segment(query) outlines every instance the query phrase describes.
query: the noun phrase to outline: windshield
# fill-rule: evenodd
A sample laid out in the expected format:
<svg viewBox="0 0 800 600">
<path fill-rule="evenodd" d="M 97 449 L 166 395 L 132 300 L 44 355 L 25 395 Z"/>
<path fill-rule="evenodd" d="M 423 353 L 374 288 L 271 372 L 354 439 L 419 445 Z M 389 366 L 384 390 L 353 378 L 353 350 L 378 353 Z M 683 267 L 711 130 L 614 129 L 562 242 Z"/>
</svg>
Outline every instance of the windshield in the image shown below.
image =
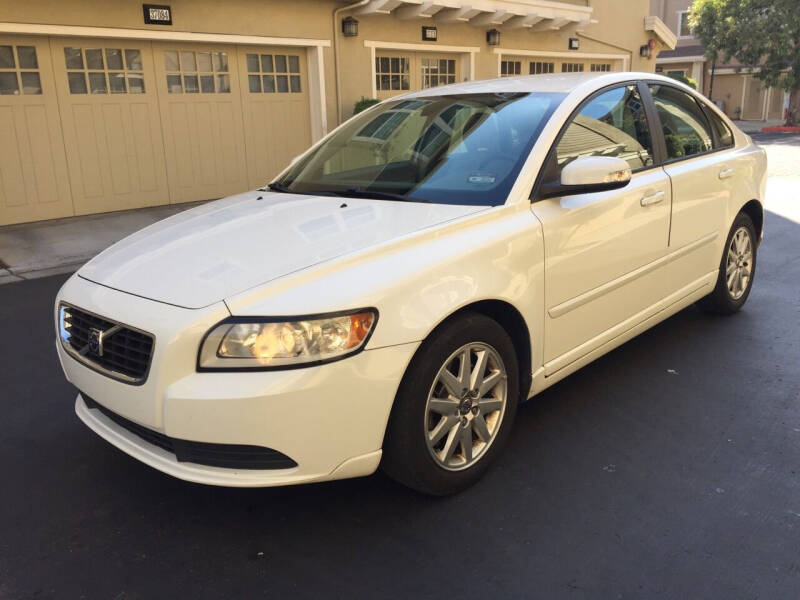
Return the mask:
<svg viewBox="0 0 800 600">
<path fill-rule="evenodd" d="M 543 93 L 496 93 L 435 96 L 387 102 L 350 120 L 323 143 L 299 161 L 280 179 L 272 184 L 273 189 L 297 193 L 369 197 L 445 204 L 490 205 L 503 204 L 537 137 L 565 94 Z"/>
</svg>

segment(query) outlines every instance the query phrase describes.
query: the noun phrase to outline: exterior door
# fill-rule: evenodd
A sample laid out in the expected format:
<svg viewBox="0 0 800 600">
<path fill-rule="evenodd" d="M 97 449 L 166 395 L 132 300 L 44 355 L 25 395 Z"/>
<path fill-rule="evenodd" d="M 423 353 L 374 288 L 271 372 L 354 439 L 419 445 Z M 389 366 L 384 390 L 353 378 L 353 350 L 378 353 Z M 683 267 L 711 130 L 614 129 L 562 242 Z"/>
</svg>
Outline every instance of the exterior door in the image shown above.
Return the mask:
<svg viewBox="0 0 800 600">
<path fill-rule="evenodd" d="M 238 54 L 235 46 L 153 43 L 153 54 L 169 182 L 171 203 L 219 198 L 249 189 L 245 156 L 240 75 L 237 60 Z"/>
<path fill-rule="evenodd" d="M 160 120 L 150 44 L 142 41 L 65 38 L 51 38 L 52 55 L 66 145 L 72 191 L 76 215 L 128 209 L 165 204 L 169 202 Z"/>
<path fill-rule="evenodd" d="M 64 145 L 59 117 L 58 103 L 48 40 L 44 37 L 4 37 L 0 38 L 0 225 L 71 216 L 73 211 Z"/>
<path fill-rule="evenodd" d="M 666 297 L 668 291 L 657 270 L 648 272 L 647 267 L 667 253 L 670 219 L 670 194 L 669 179 L 660 167 L 655 166 L 651 128 L 645 115 L 644 104 L 636 85 L 627 85 L 604 92 L 587 101 L 568 126 L 548 160 L 544 177 L 545 182 L 559 182 L 561 168 L 582 156 L 615 156 L 626 159 L 634 173 L 629 184 L 618 190 L 535 200 L 531 209 L 542 224 L 545 255 L 545 321 L 544 352 L 545 374 L 549 375 L 596 347 L 595 339 Z"/>
<path fill-rule="evenodd" d="M 673 195 L 670 251 L 676 251 L 687 248 L 691 250 L 671 275 L 677 286 L 688 283 L 716 269 L 720 259 L 718 252 L 719 242 L 714 237 L 727 234 L 723 229 L 724 207 L 729 205 L 736 174 L 727 151 L 714 152 L 712 131 L 706 115 L 693 97 L 679 89 L 669 85 L 655 84 L 650 87 L 666 143 L 665 171 L 670 177 Z"/>
<path fill-rule="evenodd" d="M 242 100 L 247 161 L 248 187 L 257 188 L 268 182 L 296 156 L 308 148 L 311 143 L 309 94 L 308 87 L 306 54 L 304 48 L 248 47 L 239 47 L 237 60 L 239 71 L 240 95 Z"/>
</svg>

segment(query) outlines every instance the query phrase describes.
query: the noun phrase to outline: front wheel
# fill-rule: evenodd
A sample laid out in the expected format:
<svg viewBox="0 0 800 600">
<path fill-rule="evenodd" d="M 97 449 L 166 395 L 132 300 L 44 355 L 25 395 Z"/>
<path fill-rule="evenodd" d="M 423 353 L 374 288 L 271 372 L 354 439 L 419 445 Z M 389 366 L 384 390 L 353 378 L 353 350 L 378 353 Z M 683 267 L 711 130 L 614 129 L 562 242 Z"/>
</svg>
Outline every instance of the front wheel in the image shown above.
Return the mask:
<svg viewBox="0 0 800 600">
<path fill-rule="evenodd" d="M 722 314 L 731 314 L 740 310 L 746 301 L 752 288 L 753 279 L 755 274 L 757 248 L 755 227 L 750 217 L 744 213 L 739 213 L 734 221 L 728 236 L 720 265 L 718 278 L 714 290 L 699 302 L 700 307 L 711 312 Z"/>
<path fill-rule="evenodd" d="M 443 326 L 421 346 L 411 363 L 400 386 L 387 430 L 382 467 L 392 478 L 418 491 L 435 495 L 455 493 L 475 483 L 483 474 L 506 442 L 516 411 L 519 392 L 518 365 L 513 345 L 507 333 L 498 323 L 483 315 L 470 313 L 458 317 Z"/>
</svg>

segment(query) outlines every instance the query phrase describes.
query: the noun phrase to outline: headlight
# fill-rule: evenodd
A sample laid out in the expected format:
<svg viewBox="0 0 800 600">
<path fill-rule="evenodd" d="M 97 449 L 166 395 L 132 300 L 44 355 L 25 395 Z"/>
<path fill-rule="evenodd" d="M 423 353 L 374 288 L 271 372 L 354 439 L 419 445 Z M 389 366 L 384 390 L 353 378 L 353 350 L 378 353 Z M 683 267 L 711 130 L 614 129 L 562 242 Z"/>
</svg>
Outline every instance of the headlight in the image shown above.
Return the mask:
<svg viewBox="0 0 800 600">
<path fill-rule="evenodd" d="M 361 350 L 367 342 L 377 319 L 377 312 L 373 308 L 343 313 L 283 319 L 233 317 L 221 322 L 209 331 L 202 342 L 198 358 L 198 370 L 254 369 L 259 370 L 287 368 L 312 365 L 344 358 Z"/>
</svg>

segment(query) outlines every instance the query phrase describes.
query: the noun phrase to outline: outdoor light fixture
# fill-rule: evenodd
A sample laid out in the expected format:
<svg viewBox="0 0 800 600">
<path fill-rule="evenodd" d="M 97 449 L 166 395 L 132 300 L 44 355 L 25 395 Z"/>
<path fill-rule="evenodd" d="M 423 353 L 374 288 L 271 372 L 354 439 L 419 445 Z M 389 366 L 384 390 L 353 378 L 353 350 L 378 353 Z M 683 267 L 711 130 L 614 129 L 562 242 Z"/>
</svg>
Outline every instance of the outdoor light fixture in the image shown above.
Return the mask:
<svg viewBox="0 0 800 600">
<path fill-rule="evenodd" d="M 354 17 L 348 16 L 342 20 L 342 34 L 346 37 L 354 37 L 358 35 L 358 22 Z"/>
<path fill-rule="evenodd" d="M 500 32 L 496 29 L 492 29 L 486 32 L 486 40 L 488 45 L 492 46 L 496 46 L 500 44 Z"/>
<path fill-rule="evenodd" d="M 437 27 L 426 26 L 422 26 L 422 41 L 437 41 L 438 37 Z"/>
<path fill-rule="evenodd" d="M 640 57 L 645 58 L 650 58 L 652 53 L 651 49 L 648 43 L 640 46 Z"/>
<path fill-rule="evenodd" d="M 568 48 L 571 50 L 578 50 L 580 47 L 580 42 L 579 38 L 569 38 Z"/>
</svg>

